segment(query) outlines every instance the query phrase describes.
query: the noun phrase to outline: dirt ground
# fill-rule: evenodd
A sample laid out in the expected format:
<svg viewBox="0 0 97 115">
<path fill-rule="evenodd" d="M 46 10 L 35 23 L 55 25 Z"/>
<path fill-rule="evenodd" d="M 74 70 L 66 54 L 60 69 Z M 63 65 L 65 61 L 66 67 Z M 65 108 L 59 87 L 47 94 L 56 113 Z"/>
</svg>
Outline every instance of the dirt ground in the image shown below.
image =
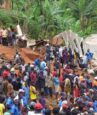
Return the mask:
<svg viewBox="0 0 97 115">
<path fill-rule="evenodd" d="M 31 50 L 33 49 L 25 48 L 18 48 L 14 47 L 16 48 L 12 47 L 7 47 L 0 45 L 0 55 L 1 55 L 5 56 L 3 57 L 9 60 L 13 59 L 13 58 L 15 54 L 17 49 L 19 51 L 21 55 L 24 59 L 26 63 L 32 63 L 33 62 L 35 58 L 41 57 L 42 59 L 43 56 L 40 52 L 36 51 Z"/>
</svg>

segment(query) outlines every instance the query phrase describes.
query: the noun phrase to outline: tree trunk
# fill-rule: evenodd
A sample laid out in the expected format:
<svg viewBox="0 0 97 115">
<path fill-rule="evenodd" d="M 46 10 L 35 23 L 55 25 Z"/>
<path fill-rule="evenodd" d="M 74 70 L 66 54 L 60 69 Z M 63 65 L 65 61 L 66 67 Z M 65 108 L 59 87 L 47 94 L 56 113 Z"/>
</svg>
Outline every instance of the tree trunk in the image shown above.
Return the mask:
<svg viewBox="0 0 97 115">
<path fill-rule="evenodd" d="M 12 7 L 12 0 L 5 0 L 5 8 L 7 9 L 11 9 Z"/>
<path fill-rule="evenodd" d="M 84 16 L 81 15 L 80 18 L 80 26 L 82 31 L 86 30 L 85 29 L 84 20 Z"/>
<path fill-rule="evenodd" d="M 12 0 L 3 0 L 2 5 L 1 4 L 0 8 L 8 9 L 8 10 L 12 8 Z"/>
</svg>

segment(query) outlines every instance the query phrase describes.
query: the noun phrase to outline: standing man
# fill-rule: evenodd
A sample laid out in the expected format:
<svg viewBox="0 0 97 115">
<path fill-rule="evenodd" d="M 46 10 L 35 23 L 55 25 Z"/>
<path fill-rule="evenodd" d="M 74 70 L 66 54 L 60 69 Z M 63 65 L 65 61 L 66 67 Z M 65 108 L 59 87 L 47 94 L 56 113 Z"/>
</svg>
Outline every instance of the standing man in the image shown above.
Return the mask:
<svg viewBox="0 0 97 115">
<path fill-rule="evenodd" d="M 88 63 L 91 69 L 91 61 L 93 58 L 93 53 L 89 51 L 91 50 L 89 49 L 88 49 L 85 55 L 87 56 Z"/>
</svg>

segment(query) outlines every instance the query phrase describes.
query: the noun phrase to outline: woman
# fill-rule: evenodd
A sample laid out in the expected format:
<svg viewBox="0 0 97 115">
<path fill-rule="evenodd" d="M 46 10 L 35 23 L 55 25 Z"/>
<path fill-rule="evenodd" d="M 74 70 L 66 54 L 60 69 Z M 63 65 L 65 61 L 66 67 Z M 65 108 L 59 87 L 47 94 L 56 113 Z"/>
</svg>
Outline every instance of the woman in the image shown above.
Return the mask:
<svg viewBox="0 0 97 115">
<path fill-rule="evenodd" d="M 80 92 L 78 84 L 75 84 L 74 87 L 73 91 L 74 97 L 74 98 L 78 98 L 80 96 Z"/>
<path fill-rule="evenodd" d="M 55 76 L 53 79 L 54 86 L 55 90 L 56 98 L 56 100 L 60 91 L 60 82 L 58 76 Z"/>
<path fill-rule="evenodd" d="M 68 96 L 69 94 L 70 96 L 71 90 L 71 83 L 69 78 L 66 78 L 64 82 L 64 90 Z"/>
</svg>

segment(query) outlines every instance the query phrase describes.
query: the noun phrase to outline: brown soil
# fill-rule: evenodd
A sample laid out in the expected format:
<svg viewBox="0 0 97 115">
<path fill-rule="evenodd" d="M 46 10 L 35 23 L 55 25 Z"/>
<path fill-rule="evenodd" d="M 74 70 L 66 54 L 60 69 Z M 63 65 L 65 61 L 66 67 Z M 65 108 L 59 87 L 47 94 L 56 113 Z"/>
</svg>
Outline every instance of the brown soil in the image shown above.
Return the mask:
<svg viewBox="0 0 97 115">
<path fill-rule="evenodd" d="M 30 63 L 34 61 L 34 59 L 39 57 L 43 57 L 40 53 L 27 48 L 19 48 L 18 51 L 19 51 L 21 55 L 24 59 L 26 63 Z M 5 57 L 8 61 L 9 60 L 13 59 L 14 55 L 15 55 L 16 51 L 17 48 L 11 47 L 7 47 L 0 45 L 0 54 L 4 56 L 4 59 Z"/>
</svg>

